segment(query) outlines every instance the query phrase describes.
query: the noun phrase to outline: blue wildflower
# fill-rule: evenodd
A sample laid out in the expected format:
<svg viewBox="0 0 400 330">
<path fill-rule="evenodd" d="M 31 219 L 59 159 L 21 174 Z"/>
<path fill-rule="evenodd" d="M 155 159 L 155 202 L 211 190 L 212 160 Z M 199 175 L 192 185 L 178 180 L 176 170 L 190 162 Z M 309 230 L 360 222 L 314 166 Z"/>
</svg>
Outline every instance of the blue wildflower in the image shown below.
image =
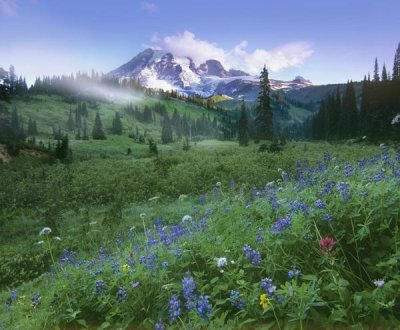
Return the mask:
<svg viewBox="0 0 400 330">
<path fill-rule="evenodd" d="M 274 233 L 277 233 L 281 232 L 287 228 L 291 226 L 292 220 L 292 214 L 288 214 L 283 218 L 279 219 L 271 226 L 270 231 Z"/>
<path fill-rule="evenodd" d="M 185 305 L 187 309 L 187 310 L 191 310 L 195 307 L 195 303 L 196 297 L 193 292 L 196 290 L 196 285 L 194 280 L 192 276 L 188 276 L 190 275 L 188 274 L 183 278 L 182 283 L 183 294 L 185 301 Z"/>
<path fill-rule="evenodd" d="M 350 163 L 346 163 L 345 167 L 344 168 L 345 176 L 348 177 L 352 175 L 352 172 L 353 168 L 351 164 Z"/>
<path fill-rule="evenodd" d="M 198 314 L 202 317 L 203 320 L 207 320 L 208 319 L 208 315 L 211 311 L 212 309 L 211 305 L 209 301 L 209 296 L 200 295 L 197 301 L 197 310 Z"/>
<path fill-rule="evenodd" d="M 104 280 L 96 280 L 95 283 L 95 295 L 99 295 L 103 293 L 105 289 L 105 284 Z"/>
<path fill-rule="evenodd" d="M 317 208 L 322 209 L 326 208 L 326 203 L 323 201 L 319 199 L 315 201 L 315 206 L 316 204 Z"/>
<path fill-rule="evenodd" d="M 181 315 L 181 311 L 179 299 L 178 299 L 177 295 L 173 294 L 169 301 L 169 314 L 170 322 L 172 323 Z"/>
<path fill-rule="evenodd" d="M 336 190 L 340 193 L 344 201 L 348 201 L 351 197 L 349 184 L 346 182 L 339 182 L 336 186 Z"/>
<path fill-rule="evenodd" d="M 119 287 L 117 294 L 117 299 L 118 303 L 121 303 L 128 298 L 128 295 L 123 287 Z"/>
<path fill-rule="evenodd" d="M 263 235 L 263 228 L 261 227 L 259 227 L 257 231 L 257 237 L 256 242 L 259 243 L 263 242 L 265 239 Z"/>
<path fill-rule="evenodd" d="M 292 269 L 294 270 L 289 270 L 288 274 L 288 278 L 291 279 L 295 278 L 293 277 L 299 277 L 297 276 L 301 275 L 301 271 L 300 271 L 296 269 Z"/>
<path fill-rule="evenodd" d="M 61 263 L 63 263 L 70 264 L 70 265 L 74 263 L 77 257 L 77 256 L 76 252 L 67 250 L 68 249 L 64 249 L 63 252 L 63 257 L 62 257 L 57 260 Z"/>
<path fill-rule="evenodd" d="M 162 320 L 160 320 L 155 324 L 155 328 L 153 329 L 158 330 L 164 330 L 166 329 L 164 325 Z"/>
<path fill-rule="evenodd" d="M 39 294 L 33 294 L 35 295 L 31 298 L 32 304 L 31 304 L 33 308 L 37 308 L 37 307 L 42 304 L 41 303 L 40 298 L 41 300 L 41 295 Z"/>
<path fill-rule="evenodd" d="M 330 214 L 325 214 L 323 217 L 323 221 L 328 222 L 328 223 L 332 221 L 333 220 L 333 216 Z"/>
<path fill-rule="evenodd" d="M 229 301 L 230 301 L 232 306 L 239 310 L 241 310 L 242 309 L 244 305 L 244 302 L 241 298 L 240 300 L 240 295 L 238 291 L 232 290 L 230 294 Z"/>
<path fill-rule="evenodd" d="M 261 286 L 263 290 L 264 288 L 265 293 L 269 296 L 271 296 L 275 293 L 276 289 L 276 286 L 272 284 L 272 279 L 268 278 L 265 278 L 261 280 Z"/>
<path fill-rule="evenodd" d="M 252 264 L 256 265 L 260 263 L 261 261 L 261 256 L 259 251 L 255 250 L 252 249 L 249 245 L 245 245 L 243 248 L 243 252 L 245 255 L 246 259 L 250 261 Z"/>
</svg>

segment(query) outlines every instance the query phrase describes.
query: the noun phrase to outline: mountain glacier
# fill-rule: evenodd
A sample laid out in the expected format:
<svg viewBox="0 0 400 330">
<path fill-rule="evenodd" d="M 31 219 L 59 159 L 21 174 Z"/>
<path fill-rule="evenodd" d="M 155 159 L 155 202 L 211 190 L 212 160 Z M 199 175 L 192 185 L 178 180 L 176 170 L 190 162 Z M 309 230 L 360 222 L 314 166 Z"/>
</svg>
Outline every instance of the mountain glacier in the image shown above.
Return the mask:
<svg viewBox="0 0 400 330">
<path fill-rule="evenodd" d="M 234 69 L 226 70 L 219 61 L 212 59 L 208 60 L 203 63 L 196 65 L 190 57 L 176 56 L 170 52 L 148 48 L 134 57 L 128 62 L 108 73 L 108 76 L 120 79 L 120 80 L 134 78 L 138 79 L 143 87 L 168 90 L 176 90 L 181 93 L 189 95 L 198 94 L 204 97 L 208 97 L 217 94 L 223 94 L 235 98 L 244 97 L 248 102 L 256 99 L 259 89 L 259 78 L 256 76 L 252 76 L 243 71 Z M 282 81 L 270 79 L 271 87 L 274 90 L 289 90 L 302 88 L 313 85 L 310 81 L 301 77 L 297 77 L 291 81 Z"/>
</svg>

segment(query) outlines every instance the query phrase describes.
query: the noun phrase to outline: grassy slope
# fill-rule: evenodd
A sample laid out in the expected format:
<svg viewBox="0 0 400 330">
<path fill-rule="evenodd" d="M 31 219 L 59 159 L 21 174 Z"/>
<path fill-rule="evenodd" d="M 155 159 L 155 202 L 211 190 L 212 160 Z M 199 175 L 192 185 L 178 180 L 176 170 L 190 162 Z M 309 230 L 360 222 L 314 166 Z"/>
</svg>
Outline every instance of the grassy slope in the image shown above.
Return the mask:
<svg viewBox="0 0 400 330">
<path fill-rule="evenodd" d="M 11 104 L 1 103 L 11 109 L 12 106 L 16 106 L 26 125 L 29 118 L 36 120 L 39 132 L 42 138 L 47 138 L 52 132 L 53 127 L 57 128 L 59 127 L 63 130 L 68 130 L 66 125 L 68 118 L 70 109 L 74 110 L 77 105 L 64 102 L 61 97 L 54 95 L 37 95 L 29 98 L 28 100 L 23 98 L 15 98 Z M 106 133 L 111 127 L 115 112 L 119 111 L 122 116 L 123 134 L 127 136 L 130 132 L 134 132 L 137 126 L 142 133 L 147 129 L 148 135 L 158 140 L 162 131 L 160 125 L 150 124 L 144 124 L 123 113 L 122 109 L 126 104 L 122 103 L 106 102 L 98 102 L 100 115 Z M 146 97 L 143 100 L 133 105 L 138 105 L 141 110 L 144 105 L 155 105 L 158 101 L 165 105 L 169 114 L 172 115 L 174 110 L 177 109 L 181 116 L 185 114 L 193 119 L 197 119 L 204 114 L 213 114 L 204 108 L 193 104 L 189 104 L 179 100 L 159 100 L 154 98 Z M 88 132 L 91 132 L 95 116 L 95 110 L 88 106 Z M 127 140 L 116 138 L 119 141 L 129 141 Z M 72 132 L 70 138 L 74 135 Z M 159 120 L 159 116 L 155 116 Z"/>
</svg>

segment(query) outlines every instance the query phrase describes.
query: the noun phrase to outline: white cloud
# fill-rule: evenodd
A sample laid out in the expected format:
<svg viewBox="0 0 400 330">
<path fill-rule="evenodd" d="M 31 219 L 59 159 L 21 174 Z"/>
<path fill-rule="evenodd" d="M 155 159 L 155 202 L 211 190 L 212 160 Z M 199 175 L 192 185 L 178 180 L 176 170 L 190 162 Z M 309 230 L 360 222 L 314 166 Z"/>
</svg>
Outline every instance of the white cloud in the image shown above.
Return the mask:
<svg viewBox="0 0 400 330">
<path fill-rule="evenodd" d="M 307 58 L 312 55 L 313 51 L 310 44 L 306 42 L 296 42 L 285 44 L 271 50 L 261 49 L 257 49 L 251 52 L 245 51 L 248 45 L 247 41 L 242 41 L 232 49 L 228 50 L 218 46 L 217 44 L 196 38 L 193 32 L 187 31 L 174 35 L 165 37 L 160 43 L 158 40 L 152 40 L 156 45 L 179 56 L 189 56 L 198 65 L 209 59 L 215 59 L 219 61 L 228 69 L 233 68 L 242 70 L 252 74 L 258 74 L 261 68 L 265 65 L 271 72 L 277 72 L 290 67 L 294 67 L 302 65 Z"/>
<path fill-rule="evenodd" d="M 158 6 L 155 3 L 147 1 L 143 1 L 142 3 L 141 1 L 141 10 L 149 14 L 153 14 L 156 13 L 160 10 Z"/>
<path fill-rule="evenodd" d="M 14 0 L 0 0 L 0 13 L 4 15 L 11 16 L 15 15 L 16 13 L 17 6 Z"/>
</svg>

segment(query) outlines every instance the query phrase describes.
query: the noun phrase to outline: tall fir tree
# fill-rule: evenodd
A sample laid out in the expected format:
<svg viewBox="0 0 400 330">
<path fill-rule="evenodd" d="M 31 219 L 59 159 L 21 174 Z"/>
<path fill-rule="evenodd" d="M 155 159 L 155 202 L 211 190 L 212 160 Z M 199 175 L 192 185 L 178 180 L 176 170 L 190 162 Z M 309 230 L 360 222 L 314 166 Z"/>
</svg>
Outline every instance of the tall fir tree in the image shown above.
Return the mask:
<svg viewBox="0 0 400 330">
<path fill-rule="evenodd" d="M 344 139 L 357 136 L 359 124 L 357 104 L 356 99 L 356 95 L 353 83 L 349 82 L 346 86 L 345 94 L 344 94 L 342 103 L 341 120 L 341 132 L 340 137 Z"/>
<path fill-rule="evenodd" d="M 374 76 L 373 80 L 374 82 L 378 82 L 380 81 L 379 72 L 378 60 L 376 57 L 374 67 Z"/>
<path fill-rule="evenodd" d="M 249 141 L 248 120 L 244 100 L 242 100 L 240 116 L 238 123 L 238 134 L 239 146 L 248 146 L 249 142 Z"/>
<path fill-rule="evenodd" d="M 172 129 L 171 122 L 167 113 L 165 113 L 162 123 L 162 133 L 161 140 L 162 138 L 162 143 L 165 144 L 173 142 L 173 134 Z"/>
<path fill-rule="evenodd" d="M 68 131 L 73 131 L 75 127 L 74 119 L 73 118 L 72 111 L 70 108 L 69 115 L 67 122 L 67 127 Z"/>
<path fill-rule="evenodd" d="M 116 112 L 112 124 L 112 131 L 114 134 L 121 135 L 122 133 L 122 124 L 119 112 Z"/>
<path fill-rule="evenodd" d="M 388 75 L 385 64 L 383 64 L 383 67 L 381 77 L 382 81 L 388 81 Z"/>
<path fill-rule="evenodd" d="M 256 108 L 256 116 L 255 120 L 257 131 L 257 138 L 264 140 L 269 140 L 273 139 L 273 114 L 271 105 L 270 94 L 271 90 L 268 76 L 268 72 L 265 65 L 260 76 L 260 90 L 258 98 L 258 104 Z"/>
<path fill-rule="evenodd" d="M 394 62 L 392 76 L 392 80 L 400 80 L 400 42 L 397 49 L 397 50 L 394 57 Z"/>
<path fill-rule="evenodd" d="M 92 138 L 97 140 L 106 139 L 105 133 L 104 133 L 102 124 L 99 112 L 96 112 L 96 115 L 94 124 L 92 132 Z"/>
</svg>

